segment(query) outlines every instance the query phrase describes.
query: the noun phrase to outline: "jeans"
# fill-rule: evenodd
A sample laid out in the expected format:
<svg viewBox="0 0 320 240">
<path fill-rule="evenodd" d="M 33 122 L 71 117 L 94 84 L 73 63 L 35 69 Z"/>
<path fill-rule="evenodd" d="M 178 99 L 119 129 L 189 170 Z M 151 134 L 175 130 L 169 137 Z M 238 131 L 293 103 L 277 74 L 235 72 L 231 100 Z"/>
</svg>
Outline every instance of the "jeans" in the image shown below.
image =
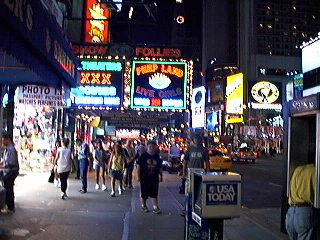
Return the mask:
<svg viewBox="0 0 320 240">
<path fill-rule="evenodd" d="M 89 162 L 86 158 L 85 160 L 79 160 L 80 172 L 80 176 L 82 183 L 82 189 L 86 191 L 87 191 L 87 176 L 88 172 Z"/>
<path fill-rule="evenodd" d="M 66 193 L 67 187 L 67 180 L 69 176 L 69 171 L 67 172 L 63 172 L 59 173 L 59 175 L 61 186 L 61 192 Z"/>
<path fill-rule="evenodd" d="M 14 194 L 14 184 L 15 180 L 19 173 L 18 172 L 18 171 L 13 170 L 6 174 L 3 178 L 4 187 L 6 191 L 6 197 L 5 201 L 7 206 L 9 210 L 13 210 L 15 209 Z"/>
<path fill-rule="evenodd" d="M 132 177 L 134 166 L 133 162 L 132 164 L 129 164 L 126 168 L 126 176 L 125 174 L 124 184 L 128 186 L 128 187 L 132 187 Z"/>
<path fill-rule="evenodd" d="M 291 206 L 287 211 L 285 224 L 286 222 L 286 228 L 290 239 L 293 240 L 310 240 L 314 239 L 314 215 L 313 208 L 311 207 L 299 207 Z"/>
</svg>

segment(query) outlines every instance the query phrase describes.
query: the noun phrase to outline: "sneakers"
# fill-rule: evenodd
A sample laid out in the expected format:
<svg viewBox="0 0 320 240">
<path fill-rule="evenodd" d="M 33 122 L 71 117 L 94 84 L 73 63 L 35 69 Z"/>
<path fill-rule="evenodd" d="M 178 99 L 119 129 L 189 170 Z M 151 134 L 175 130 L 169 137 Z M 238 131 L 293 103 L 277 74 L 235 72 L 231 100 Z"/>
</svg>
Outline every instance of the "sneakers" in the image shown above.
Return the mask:
<svg viewBox="0 0 320 240">
<path fill-rule="evenodd" d="M 67 196 L 67 194 L 63 192 L 61 192 L 61 198 L 62 200 L 66 200 Z"/>
<path fill-rule="evenodd" d="M 86 193 L 87 191 L 88 190 L 80 189 L 79 192 L 82 193 Z"/>
<path fill-rule="evenodd" d="M 143 212 L 148 213 L 149 211 L 150 210 L 146 207 L 148 206 L 141 206 Z"/>
<path fill-rule="evenodd" d="M 115 197 L 115 192 L 113 191 L 112 190 L 110 196 L 113 197 Z"/>
<path fill-rule="evenodd" d="M 161 213 L 161 209 L 160 211 L 159 207 L 157 207 L 153 209 L 153 213 L 158 214 L 160 214 Z"/>
<path fill-rule="evenodd" d="M 100 189 L 100 185 L 98 184 L 95 185 L 95 190 L 99 190 Z"/>
<path fill-rule="evenodd" d="M 101 190 L 102 188 L 102 191 L 106 191 L 107 189 L 107 188 L 103 183 Z"/>
<path fill-rule="evenodd" d="M 121 194 L 122 196 L 122 188 L 119 186 L 118 191 L 120 196 Z"/>
<path fill-rule="evenodd" d="M 0 213 L 1 211 L 1 214 L 10 215 L 8 214 L 13 214 L 14 212 L 14 210 L 9 210 L 11 209 L 3 208 L 5 209 L 1 209 Z"/>
</svg>

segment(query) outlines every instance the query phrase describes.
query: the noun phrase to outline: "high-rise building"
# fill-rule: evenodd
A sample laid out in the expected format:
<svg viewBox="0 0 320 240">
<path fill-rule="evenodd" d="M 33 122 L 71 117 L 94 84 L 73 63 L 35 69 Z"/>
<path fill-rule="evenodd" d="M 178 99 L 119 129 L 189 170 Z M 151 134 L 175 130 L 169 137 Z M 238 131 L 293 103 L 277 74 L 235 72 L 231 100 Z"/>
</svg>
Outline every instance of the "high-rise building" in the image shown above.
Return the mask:
<svg viewBox="0 0 320 240">
<path fill-rule="evenodd" d="M 285 83 L 288 81 L 288 72 L 301 72 L 301 52 L 300 45 L 305 41 L 309 41 L 310 37 L 316 36 L 320 30 L 320 1 L 312 0 L 240 0 L 236 1 L 232 0 L 228 0 L 221 2 L 203 0 L 204 25 L 203 56 L 203 69 L 208 69 L 207 82 L 214 81 L 210 76 L 214 75 L 209 71 L 213 71 L 218 65 L 220 67 L 233 65 L 238 67 L 240 72 L 244 72 L 245 88 L 245 103 L 250 102 L 251 86 L 255 83 L 261 81 L 268 81 L 275 83 L 279 86 L 280 97 L 285 95 Z"/>
</svg>

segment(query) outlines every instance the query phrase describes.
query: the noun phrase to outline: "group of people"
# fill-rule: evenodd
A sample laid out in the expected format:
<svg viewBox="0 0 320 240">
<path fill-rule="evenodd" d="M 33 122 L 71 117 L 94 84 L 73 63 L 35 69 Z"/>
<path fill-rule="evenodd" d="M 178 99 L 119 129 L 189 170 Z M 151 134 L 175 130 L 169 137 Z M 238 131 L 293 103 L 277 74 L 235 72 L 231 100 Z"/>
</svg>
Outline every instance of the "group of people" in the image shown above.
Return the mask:
<svg viewBox="0 0 320 240">
<path fill-rule="evenodd" d="M 87 193 L 88 186 L 87 182 L 88 170 L 91 163 L 95 174 L 95 181 L 96 179 L 95 190 L 107 190 L 106 181 L 106 173 L 111 177 L 110 183 L 111 191 L 110 193 L 111 197 L 115 197 L 117 189 L 120 196 L 124 189 L 133 187 L 133 173 L 136 162 L 137 181 L 140 182 L 141 198 L 141 207 L 144 212 L 148 212 L 147 200 L 150 196 L 153 210 L 157 214 L 161 213 L 157 199 L 158 198 L 159 184 L 162 180 L 162 161 L 160 157 L 158 148 L 156 143 L 151 141 L 146 145 L 141 143 L 134 147 L 131 140 L 127 140 L 124 146 L 121 141 L 104 143 L 100 140 L 93 141 L 93 146 L 90 152 L 90 146 L 81 139 L 79 137 L 76 141 L 76 146 L 74 154 L 69 147 L 69 140 L 64 138 L 61 142 L 61 147 L 57 142 L 56 147 L 52 154 L 53 158 L 53 164 L 56 170 L 56 175 L 60 184 L 61 192 L 61 199 L 65 200 L 68 197 L 66 192 L 67 188 L 67 182 L 72 166 L 72 161 L 76 158 L 77 166 L 77 170 L 82 183 L 82 188 L 78 191 L 81 193 Z M 118 187 L 116 189 L 116 183 L 118 183 Z M 92 163 L 89 162 L 92 157 Z"/>
</svg>

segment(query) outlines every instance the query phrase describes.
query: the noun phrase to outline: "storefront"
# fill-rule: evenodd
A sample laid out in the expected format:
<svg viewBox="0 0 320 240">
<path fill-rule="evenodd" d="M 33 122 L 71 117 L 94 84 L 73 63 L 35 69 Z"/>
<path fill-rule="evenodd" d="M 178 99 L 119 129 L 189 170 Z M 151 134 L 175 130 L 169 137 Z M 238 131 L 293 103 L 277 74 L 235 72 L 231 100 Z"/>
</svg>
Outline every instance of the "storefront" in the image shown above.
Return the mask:
<svg viewBox="0 0 320 240">
<path fill-rule="evenodd" d="M 0 44 L 0 100 L 6 94 L 8 101 L 5 111 L 5 115 L 1 105 L 0 116 L 0 130 L 4 129 L 13 134 L 16 145 L 19 150 L 24 150 L 29 151 L 30 155 L 38 154 L 43 148 L 49 151 L 50 147 L 47 140 L 56 137 L 56 131 L 50 135 L 47 130 L 51 128 L 54 121 L 52 116 L 63 121 L 63 114 L 62 107 L 65 106 L 65 95 L 71 87 L 75 87 L 78 80 L 78 62 L 63 31 L 52 14 L 43 6 L 41 1 L 26 0 L 24 1 L 14 1 L 4 0 L 0 2 L 0 19 L 1 23 L 0 28 L 1 39 Z M 26 155 L 23 151 L 19 151 L 22 157 Z M 26 91 L 19 93 L 19 89 L 23 89 Z M 40 153 L 48 154 L 46 150 Z M 42 154 L 38 159 L 43 159 Z"/>
</svg>

